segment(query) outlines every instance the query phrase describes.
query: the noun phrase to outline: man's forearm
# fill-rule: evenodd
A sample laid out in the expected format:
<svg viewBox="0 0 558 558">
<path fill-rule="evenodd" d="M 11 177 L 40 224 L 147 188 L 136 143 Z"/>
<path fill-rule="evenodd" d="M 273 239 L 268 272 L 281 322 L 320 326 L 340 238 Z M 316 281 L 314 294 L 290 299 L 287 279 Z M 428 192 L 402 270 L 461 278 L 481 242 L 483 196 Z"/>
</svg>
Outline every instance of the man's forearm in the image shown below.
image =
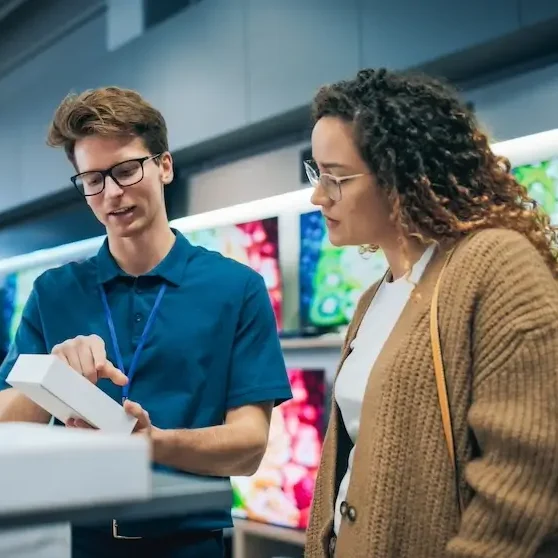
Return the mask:
<svg viewBox="0 0 558 558">
<path fill-rule="evenodd" d="M 256 471 L 261 461 L 268 440 L 256 431 L 252 432 L 234 425 L 221 425 L 202 429 L 184 430 L 165 430 L 155 429 L 152 436 L 153 446 L 153 460 L 157 463 L 188 472 L 203 475 L 228 477 L 233 476 L 249 476 Z"/>
<path fill-rule="evenodd" d="M 46 424 L 50 421 L 51 415 L 24 395 L 12 388 L 0 392 L 0 422 L 29 422 Z"/>
</svg>

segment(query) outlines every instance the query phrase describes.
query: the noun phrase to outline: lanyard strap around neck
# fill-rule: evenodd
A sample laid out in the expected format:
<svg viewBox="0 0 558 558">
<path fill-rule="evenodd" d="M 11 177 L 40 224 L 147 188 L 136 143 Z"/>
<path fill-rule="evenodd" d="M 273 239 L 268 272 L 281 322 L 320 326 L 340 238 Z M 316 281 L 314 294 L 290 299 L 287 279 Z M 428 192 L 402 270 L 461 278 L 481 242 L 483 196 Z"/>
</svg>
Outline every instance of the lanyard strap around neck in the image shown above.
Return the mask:
<svg viewBox="0 0 558 558">
<path fill-rule="evenodd" d="M 109 330 L 118 367 L 128 378 L 128 383 L 123 388 L 123 400 L 127 399 L 131 382 L 136 371 L 139 358 L 142 352 L 150 330 L 153 324 L 158 309 L 166 289 L 166 284 L 163 284 L 160 288 L 153 306 L 143 331 L 138 345 L 133 355 L 129 370 L 125 370 L 122 354 L 120 350 L 113 320 L 105 289 L 101 286 L 100 291 L 107 323 Z"/>
</svg>

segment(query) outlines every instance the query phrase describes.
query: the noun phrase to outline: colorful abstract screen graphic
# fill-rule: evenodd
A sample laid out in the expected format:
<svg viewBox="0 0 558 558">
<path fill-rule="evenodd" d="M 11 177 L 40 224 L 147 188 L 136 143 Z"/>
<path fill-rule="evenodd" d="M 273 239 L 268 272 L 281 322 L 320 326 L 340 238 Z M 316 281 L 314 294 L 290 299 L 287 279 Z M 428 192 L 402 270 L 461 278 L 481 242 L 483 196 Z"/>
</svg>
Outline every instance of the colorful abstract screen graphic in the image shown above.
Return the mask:
<svg viewBox="0 0 558 558">
<path fill-rule="evenodd" d="M 293 399 L 284 403 L 273 410 L 267 449 L 258 471 L 251 477 L 233 477 L 231 480 L 233 488 L 233 508 L 232 512 L 234 516 L 286 527 L 305 529 L 308 524 L 308 519 L 323 442 L 325 389 L 325 374 L 323 370 L 292 369 L 288 371 L 293 393 Z"/>
<path fill-rule="evenodd" d="M 300 218 L 300 257 L 299 262 L 300 310 L 301 328 L 307 331 L 334 328 L 348 324 L 352 317 L 359 298 L 365 289 L 383 276 L 387 267 L 386 261 L 381 252 L 364 256 L 358 253 L 358 247 L 336 247 L 329 242 L 325 223 L 320 211 L 302 214 Z"/>
<path fill-rule="evenodd" d="M 3 348 L 7 349 L 9 345 L 13 340 L 21 319 L 24 307 L 33 288 L 33 284 L 36 278 L 49 268 L 43 266 L 30 268 L 8 274 L 2 282 L 1 292 L 2 302 L 2 340 Z"/>
<path fill-rule="evenodd" d="M 536 164 L 529 164 L 516 167 L 512 171 L 517 180 L 528 189 L 529 195 L 539 203 L 550 217 L 553 224 L 558 224 L 558 157 Z"/>
<path fill-rule="evenodd" d="M 225 226 L 192 232 L 185 235 L 192 244 L 201 246 L 247 265 L 263 276 L 270 298 L 279 330 L 282 326 L 282 290 L 279 257 L 278 218 L 274 217 L 242 224 Z"/>
</svg>

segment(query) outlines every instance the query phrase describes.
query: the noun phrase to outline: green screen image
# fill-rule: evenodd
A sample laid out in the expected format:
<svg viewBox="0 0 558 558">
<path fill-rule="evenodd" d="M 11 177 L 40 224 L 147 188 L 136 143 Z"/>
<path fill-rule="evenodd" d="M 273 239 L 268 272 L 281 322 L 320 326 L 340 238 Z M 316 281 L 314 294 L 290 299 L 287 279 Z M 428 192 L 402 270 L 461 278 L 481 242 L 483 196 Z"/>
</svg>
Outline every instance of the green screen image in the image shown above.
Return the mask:
<svg viewBox="0 0 558 558">
<path fill-rule="evenodd" d="M 9 321 L 9 339 L 12 341 L 19 326 L 24 307 L 33 288 L 33 284 L 36 278 L 49 268 L 47 267 L 40 267 L 20 271 L 13 274 L 12 279 L 13 283 L 11 315 Z"/>
<path fill-rule="evenodd" d="M 308 331 L 315 329 L 333 329 L 347 325 L 352 319 L 358 300 L 364 291 L 383 276 L 387 268 L 387 261 L 381 252 L 371 254 L 361 255 L 357 246 L 337 247 L 329 242 L 324 220 L 320 212 L 316 211 L 301 215 L 300 255 L 299 264 L 300 307 L 301 329 Z"/>
<path fill-rule="evenodd" d="M 552 222 L 558 224 L 558 158 L 551 158 L 553 159 L 534 164 L 529 164 L 518 166 L 512 170 L 515 177 L 520 183 L 526 187 L 530 196 L 541 205 L 544 210 L 550 217 Z"/>
</svg>

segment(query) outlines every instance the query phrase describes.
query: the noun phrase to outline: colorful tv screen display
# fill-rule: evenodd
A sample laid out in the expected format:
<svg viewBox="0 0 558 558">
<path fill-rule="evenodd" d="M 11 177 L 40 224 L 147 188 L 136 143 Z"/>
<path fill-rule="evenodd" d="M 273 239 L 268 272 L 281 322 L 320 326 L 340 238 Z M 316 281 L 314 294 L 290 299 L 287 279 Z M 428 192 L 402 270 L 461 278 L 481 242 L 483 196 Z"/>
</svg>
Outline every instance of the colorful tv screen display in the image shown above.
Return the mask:
<svg viewBox="0 0 558 558">
<path fill-rule="evenodd" d="M 538 163 L 522 165 L 514 168 L 512 172 L 518 181 L 527 188 L 529 195 L 538 202 L 549 216 L 554 224 L 558 224 L 558 157 Z"/>
<path fill-rule="evenodd" d="M 336 247 L 329 242 L 324 218 L 319 211 L 301 214 L 300 221 L 300 246 L 299 273 L 301 330 L 312 331 L 328 330 L 347 325 L 353 316 L 357 302 L 363 291 L 383 276 L 387 268 L 387 263 L 382 253 L 361 255 L 357 247 Z"/>
<path fill-rule="evenodd" d="M 2 341 L 3 349 L 7 351 L 9 345 L 13 340 L 21 319 L 23 309 L 32 290 L 35 279 L 50 267 L 56 266 L 42 266 L 40 267 L 34 267 L 11 273 L 5 276 L 2 282 L 1 292 L 2 300 Z"/>
<path fill-rule="evenodd" d="M 303 529 L 307 527 L 309 514 L 323 442 L 325 395 L 325 374 L 323 370 L 292 369 L 288 370 L 294 398 L 273 409 L 272 414 L 268 446 L 260 467 L 252 477 L 235 477 L 231 479 L 233 490 L 233 516 L 285 527 Z"/>
<path fill-rule="evenodd" d="M 224 226 L 192 232 L 185 235 L 192 244 L 202 246 L 210 250 L 215 251 L 247 265 L 259 273 L 264 279 L 275 315 L 278 329 L 282 329 L 282 289 L 279 256 L 278 221 L 276 217 L 240 224 Z"/>
</svg>

